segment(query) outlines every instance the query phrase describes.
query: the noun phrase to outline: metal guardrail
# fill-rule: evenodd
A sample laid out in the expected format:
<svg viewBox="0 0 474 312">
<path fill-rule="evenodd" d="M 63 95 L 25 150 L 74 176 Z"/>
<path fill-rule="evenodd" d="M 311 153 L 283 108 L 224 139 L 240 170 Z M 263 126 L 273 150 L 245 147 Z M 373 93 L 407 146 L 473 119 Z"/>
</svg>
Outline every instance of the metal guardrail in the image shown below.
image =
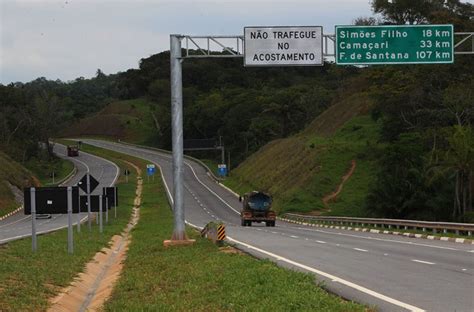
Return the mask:
<svg viewBox="0 0 474 312">
<path fill-rule="evenodd" d="M 390 228 L 394 227 L 399 228 L 404 228 L 405 230 L 412 229 L 425 231 L 429 228 L 434 233 L 441 231 L 445 233 L 451 231 L 458 235 L 462 232 L 467 233 L 467 235 L 472 236 L 474 231 L 474 224 L 470 223 L 435 222 L 431 221 L 406 220 L 400 219 L 389 219 L 367 218 L 343 217 L 315 216 L 303 215 L 291 213 L 286 213 L 281 216 L 295 221 L 331 224 L 339 224 L 360 225 L 362 226 L 369 225 L 377 227 L 386 227 Z"/>
</svg>

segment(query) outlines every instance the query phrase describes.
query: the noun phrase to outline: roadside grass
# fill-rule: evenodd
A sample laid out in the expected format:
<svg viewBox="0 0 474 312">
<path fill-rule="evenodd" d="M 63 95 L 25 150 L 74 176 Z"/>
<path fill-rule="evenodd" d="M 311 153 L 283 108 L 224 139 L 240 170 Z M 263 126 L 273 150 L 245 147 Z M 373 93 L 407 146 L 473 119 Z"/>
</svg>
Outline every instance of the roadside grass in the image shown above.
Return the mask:
<svg viewBox="0 0 474 312">
<path fill-rule="evenodd" d="M 314 134 L 305 133 L 305 136 L 297 136 L 272 142 L 250 157 L 230 174 L 223 182 L 227 186 L 241 193 L 253 190 L 261 190 L 269 192 L 274 198 L 274 209 L 280 213 L 289 212 L 297 212 L 364 217 L 368 215 L 365 204 L 365 200 L 370 184 L 374 181 L 377 170 L 377 165 L 376 161 L 380 148 L 378 141 L 378 133 L 380 125 L 374 121 L 367 115 L 354 117 L 329 136 L 325 137 Z M 329 203 L 329 211 L 325 208 L 322 201 L 323 197 L 336 190 L 342 178 L 350 168 L 352 159 L 356 161 L 356 168 L 352 176 L 346 182 L 341 192 L 335 200 Z"/>
<path fill-rule="evenodd" d="M 76 275 L 83 270 L 87 262 L 99 251 L 108 244 L 112 236 L 118 234 L 122 231 L 129 220 L 135 194 L 136 182 L 136 173 L 133 167 L 119 159 L 116 153 L 96 150 L 94 153 L 117 163 L 122 171 L 126 168 L 130 170 L 129 184 L 124 183 L 124 177 L 120 178 L 117 185 L 119 189 L 119 205 L 117 209 L 117 220 L 113 216 L 113 209 L 109 215 L 109 224 L 104 226 L 103 234 L 99 233 L 99 228 L 94 221 L 91 233 L 84 222 L 81 228 L 81 233 L 77 233 L 74 227 L 74 255 L 67 254 L 67 230 L 65 229 L 44 235 L 38 236 L 38 253 L 31 253 L 31 239 L 27 238 L 0 245 L 0 297 L 0 311 L 32 311 L 45 310 L 48 306 L 48 299 L 52 297 L 71 282 Z M 135 160 L 141 166 L 145 165 L 139 160 Z M 121 158 L 132 159 L 125 157 L 119 156 Z"/>
<path fill-rule="evenodd" d="M 21 192 L 24 187 L 31 186 L 35 181 L 30 171 L 4 153 L 0 151 L 0 217 L 5 215 L 13 211 L 18 208 L 18 204 L 15 200 L 15 196 L 10 186 L 11 185 L 15 187 Z"/>
<path fill-rule="evenodd" d="M 269 261 L 261 261 L 244 254 L 234 253 L 230 254 L 222 252 L 219 248 L 206 239 L 202 239 L 195 230 L 187 228 L 188 235 L 197 240 L 193 246 L 163 248 L 163 240 L 169 239 L 173 229 L 173 217 L 161 180 L 157 179 L 156 184 L 144 184 L 143 199 L 140 211 L 140 221 L 132 231 L 132 240 L 121 277 L 104 309 L 106 311 L 260 311 L 365 311 L 365 306 L 345 301 L 338 297 L 331 295 L 316 285 L 314 276 L 281 268 Z"/>
<path fill-rule="evenodd" d="M 56 157 L 50 161 L 48 161 L 37 159 L 32 159 L 28 161 L 25 165 L 38 179 L 42 186 L 54 186 L 58 185 L 58 182 L 61 181 L 69 175 L 74 169 L 74 165 L 71 161 L 57 157 Z M 53 184 L 53 179 L 52 175 L 53 171 L 55 175 Z"/>
</svg>

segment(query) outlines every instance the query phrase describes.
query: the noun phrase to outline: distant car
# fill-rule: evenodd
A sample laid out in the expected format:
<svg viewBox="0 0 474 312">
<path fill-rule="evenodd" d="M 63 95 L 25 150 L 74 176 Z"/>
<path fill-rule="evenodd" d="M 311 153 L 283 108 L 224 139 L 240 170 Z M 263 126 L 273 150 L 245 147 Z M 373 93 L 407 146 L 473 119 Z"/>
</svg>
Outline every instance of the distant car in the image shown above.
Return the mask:
<svg viewBox="0 0 474 312">
<path fill-rule="evenodd" d="M 52 215 L 50 214 L 37 214 L 36 217 L 36 219 L 48 219 L 52 218 Z"/>
<path fill-rule="evenodd" d="M 78 145 L 68 145 L 67 148 L 67 156 L 70 157 L 74 157 L 79 156 L 79 149 Z"/>
</svg>

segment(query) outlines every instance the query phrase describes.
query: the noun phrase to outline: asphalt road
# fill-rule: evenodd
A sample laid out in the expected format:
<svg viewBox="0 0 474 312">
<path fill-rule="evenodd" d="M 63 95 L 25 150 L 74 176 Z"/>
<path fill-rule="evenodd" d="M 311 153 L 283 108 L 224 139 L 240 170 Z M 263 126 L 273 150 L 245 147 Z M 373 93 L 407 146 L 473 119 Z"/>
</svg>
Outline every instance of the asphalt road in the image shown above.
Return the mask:
<svg viewBox="0 0 474 312">
<path fill-rule="evenodd" d="M 370 305 L 374 305 L 383 311 L 474 311 L 474 245 L 461 244 L 379 234 L 332 229 L 319 229 L 278 221 L 276 227 L 267 227 L 255 223 L 252 227 L 241 227 L 238 213 L 241 206 L 236 196 L 214 182 L 208 175 L 203 167 L 187 159 L 184 174 L 186 219 L 188 223 L 200 227 L 213 220 L 220 220 L 225 222 L 229 240 L 248 252 L 262 258 L 268 258 L 280 265 L 315 274 L 324 283 L 324 287 L 346 298 Z M 117 143 L 93 140 L 82 140 L 87 143 L 142 158 L 160 166 L 169 192 L 172 194 L 172 164 L 170 155 L 155 151 Z"/>
<path fill-rule="evenodd" d="M 89 171 L 91 175 L 95 177 L 100 183 L 96 190 L 92 194 L 102 194 L 102 187 L 111 186 L 115 183 L 119 173 L 118 167 L 114 164 L 104 159 L 85 153 L 81 151 L 78 157 L 67 157 L 69 160 L 73 161 L 78 171 L 74 176 L 64 183 L 64 186 L 71 186 L 76 185 L 79 180 Z M 23 214 L 23 211 L 20 212 L 4 220 L 0 221 L 0 244 L 30 236 L 31 236 L 31 216 Z M 36 225 L 38 234 L 46 233 L 52 231 L 62 228 L 67 227 L 67 214 L 54 215 L 49 219 L 37 219 Z M 55 144 L 54 150 L 57 155 L 63 158 L 66 158 L 66 149 L 63 145 Z M 73 219 L 75 224 L 77 224 L 78 217 L 83 221 L 87 217 L 87 213 L 81 213 L 80 215 L 74 214 Z"/>
</svg>

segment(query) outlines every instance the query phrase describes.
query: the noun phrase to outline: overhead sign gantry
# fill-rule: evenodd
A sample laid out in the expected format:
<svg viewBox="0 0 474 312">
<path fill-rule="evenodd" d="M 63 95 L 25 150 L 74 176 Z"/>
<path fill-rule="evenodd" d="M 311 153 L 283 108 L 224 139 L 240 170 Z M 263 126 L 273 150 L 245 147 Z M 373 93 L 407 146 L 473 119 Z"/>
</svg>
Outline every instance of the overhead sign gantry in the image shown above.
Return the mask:
<svg viewBox="0 0 474 312">
<path fill-rule="evenodd" d="M 185 59 L 196 58 L 244 58 L 244 66 L 302 66 L 323 65 L 324 59 L 335 57 L 338 65 L 402 64 L 405 60 L 415 63 L 453 63 L 454 54 L 474 54 L 474 32 L 453 33 L 452 25 L 431 25 L 416 26 L 408 30 L 405 25 L 399 25 L 400 29 L 379 26 L 364 26 L 366 30 L 360 29 L 365 34 L 352 39 L 356 26 L 337 26 L 336 34 L 324 34 L 321 26 L 244 27 L 244 35 L 218 36 L 213 35 L 198 36 L 170 34 L 170 68 L 173 170 L 173 195 L 172 202 L 174 213 L 174 228 L 171 241 L 186 241 L 183 190 L 183 124 L 182 63 Z M 376 42 L 379 50 L 377 57 L 368 57 L 367 50 L 374 50 Z M 401 57 L 393 59 L 392 53 L 402 53 Z M 401 34 L 401 38 L 396 31 L 393 40 L 391 31 L 398 30 Z M 384 62 L 379 62 L 384 52 Z M 458 41 L 454 42 L 454 36 L 459 37 Z M 336 44 L 336 35 L 340 36 Z M 185 54 L 181 55 L 183 47 Z M 221 49 L 221 53 L 214 52 Z M 354 59 L 350 58 L 354 52 Z M 470 41 L 470 46 L 465 48 Z"/>
</svg>

